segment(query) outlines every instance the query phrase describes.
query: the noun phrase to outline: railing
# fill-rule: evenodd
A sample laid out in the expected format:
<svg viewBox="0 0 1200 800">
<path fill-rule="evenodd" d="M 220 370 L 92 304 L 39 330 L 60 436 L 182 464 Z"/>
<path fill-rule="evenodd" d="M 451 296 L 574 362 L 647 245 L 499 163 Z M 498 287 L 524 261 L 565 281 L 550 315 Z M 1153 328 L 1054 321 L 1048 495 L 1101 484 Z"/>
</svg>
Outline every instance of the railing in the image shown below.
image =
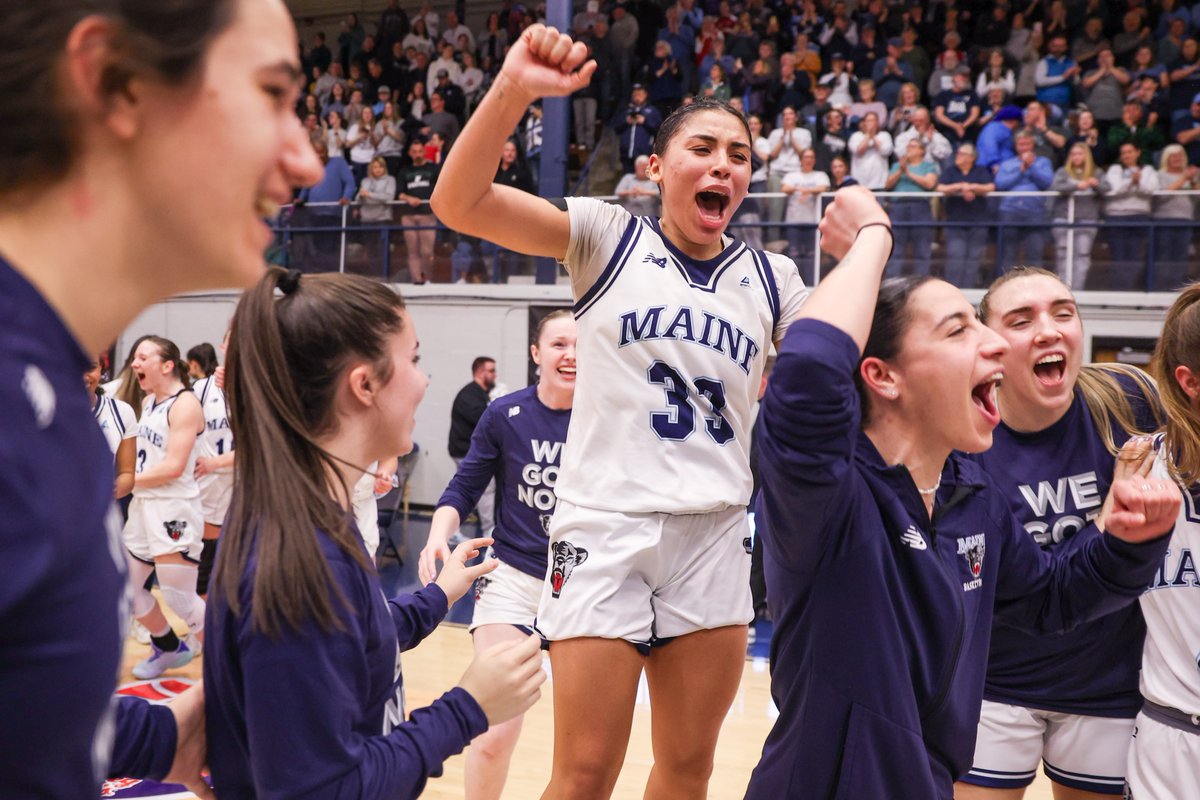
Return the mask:
<svg viewBox="0 0 1200 800">
<path fill-rule="evenodd" d="M 878 193 L 879 198 L 892 207 L 898 246 L 887 274 L 938 272 L 964 288 L 980 288 L 1015 263 L 1008 255 L 1018 246 L 1033 244 L 1041 253 L 1024 253 L 1021 262 L 1056 270 L 1066 282 L 1076 288 L 1148 291 L 1172 290 L 1200 270 L 1200 260 L 1192 255 L 1198 224 L 1194 211 L 1191 219 L 1107 216 L 1094 220 L 1077 218 L 1075 196 L 1044 192 L 996 192 L 977 200 L 987 207 L 984 224 L 944 219 L 944 202 L 954 196 L 937 193 Z M 271 260 L 308 271 L 353 271 L 395 281 L 411 280 L 405 266 L 414 239 L 404 234 L 433 231 L 433 251 L 421 265 L 427 278 L 461 282 L 553 282 L 555 276 L 537 270 L 533 259 L 482 240 L 458 234 L 440 225 L 407 225 L 389 221 L 365 223 L 358 219 L 361 204 L 312 203 L 284 208 L 273 224 L 276 237 Z M 756 246 L 765 246 L 792 256 L 806 282 L 814 286 L 834 263 L 820 252 L 820 234 L 814 222 L 789 222 L 781 218 L 788 195 L 781 193 L 751 194 L 729 226 L 730 234 Z M 1002 198 L 1043 197 L 1045 211 L 1036 218 L 1016 221 L 998 208 Z M 1200 191 L 1156 193 L 1152 209 L 1166 198 L 1192 197 L 1195 206 Z M 950 250 L 960 250 L 960 230 L 970 239 L 967 259 L 951 260 Z M 834 196 L 828 192 L 819 196 L 822 206 Z M 392 203 L 396 211 L 410 208 L 404 203 Z M 914 208 L 923 219 L 909 219 Z M 1054 217 L 1056 201 L 1063 217 Z"/>
</svg>

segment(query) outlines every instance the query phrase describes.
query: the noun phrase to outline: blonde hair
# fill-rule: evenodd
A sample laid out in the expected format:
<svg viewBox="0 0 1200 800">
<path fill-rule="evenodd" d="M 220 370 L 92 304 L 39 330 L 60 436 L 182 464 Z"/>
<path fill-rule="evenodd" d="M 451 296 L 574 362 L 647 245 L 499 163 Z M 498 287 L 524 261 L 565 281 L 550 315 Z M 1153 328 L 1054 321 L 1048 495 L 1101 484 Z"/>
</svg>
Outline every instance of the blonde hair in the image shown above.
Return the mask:
<svg viewBox="0 0 1200 800">
<path fill-rule="evenodd" d="M 1200 479 L 1200 419 L 1193 408 L 1193 401 L 1176 381 L 1174 373 L 1177 366 L 1184 366 L 1196 373 L 1200 373 L 1200 312 L 1200 284 L 1194 283 L 1182 288 L 1167 314 L 1151 363 L 1152 372 L 1159 381 L 1166 418 L 1164 447 L 1171 456 L 1167 461 L 1173 477 L 1187 486 Z"/>
<path fill-rule="evenodd" d="M 1091 149 L 1085 142 L 1077 142 L 1070 147 L 1064 168 L 1069 176 L 1075 180 L 1084 180 L 1092 178 L 1094 176 L 1096 169 Z M 1085 154 L 1085 162 L 1082 170 L 1078 171 L 1074 168 L 1070 154 L 1081 148 Z"/>
<path fill-rule="evenodd" d="M 1168 162 L 1170 157 L 1177 154 L 1182 154 L 1186 156 L 1186 152 L 1182 145 L 1175 143 L 1165 146 L 1161 153 L 1159 167 L 1159 172 L 1170 174 L 1176 174 L 1168 172 Z M 1186 159 L 1185 161 L 1185 170 L 1186 168 Z"/>
</svg>

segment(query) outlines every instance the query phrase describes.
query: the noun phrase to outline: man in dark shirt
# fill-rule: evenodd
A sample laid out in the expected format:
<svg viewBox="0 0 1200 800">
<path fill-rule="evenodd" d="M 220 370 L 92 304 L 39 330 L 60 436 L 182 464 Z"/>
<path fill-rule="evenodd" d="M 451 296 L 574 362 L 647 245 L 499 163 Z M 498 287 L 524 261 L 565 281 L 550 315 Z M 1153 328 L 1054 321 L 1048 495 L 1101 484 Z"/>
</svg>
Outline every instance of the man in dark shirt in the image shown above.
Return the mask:
<svg viewBox="0 0 1200 800">
<path fill-rule="evenodd" d="M 478 356 L 472 363 L 472 380 L 459 391 L 452 404 L 451 421 L 448 447 L 449 453 L 457 466 L 465 457 L 469 449 L 471 437 L 490 400 L 489 393 L 496 387 L 496 361 L 489 356 Z M 493 479 L 477 504 L 481 536 L 489 535 L 494 526 L 495 484 Z"/>
<path fill-rule="evenodd" d="M 435 132 L 439 134 L 445 143 L 445 150 L 443 159 L 451 148 L 461 129 L 457 117 L 446 109 L 445 97 L 438 90 L 429 94 L 430 110 L 421 118 L 424 125 L 422 132 L 426 137 Z"/>
</svg>

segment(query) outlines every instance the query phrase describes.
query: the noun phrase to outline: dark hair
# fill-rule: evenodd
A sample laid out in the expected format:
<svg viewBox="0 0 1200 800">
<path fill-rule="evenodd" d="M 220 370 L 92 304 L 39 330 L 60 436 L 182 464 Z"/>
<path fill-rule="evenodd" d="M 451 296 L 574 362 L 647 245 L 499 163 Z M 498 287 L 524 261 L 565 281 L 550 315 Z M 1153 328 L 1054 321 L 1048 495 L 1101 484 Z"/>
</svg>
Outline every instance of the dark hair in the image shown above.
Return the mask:
<svg viewBox="0 0 1200 800">
<path fill-rule="evenodd" d="M 1168 461 L 1172 476 L 1190 485 L 1200 480 L 1200 420 L 1193 409 L 1193 401 L 1183 390 L 1174 376 L 1176 367 L 1185 366 L 1195 373 L 1200 373 L 1200 297 L 1200 283 L 1194 283 L 1182 288 L 1167 314 L 1152 360 L 1152 371 L 1158 382 L 1167 419 L 1165 427 L 1167 452 L 1172 456 Z"/>
<path fill-rule="evenodd" d="M 558 319 L 569 317 L 573 317 L 573 312 L 569 309 L 557 309 L 547 314 L 540 319 L 531 338 L 531 345 L 538 345 L 545 327 L 548 323 Z"/>
<path fill-rule="evenodd" d="M 472 361 L 471 370 L 472 375 L 474 375 L 488 363 L 495 363 L 495 359 L 487 356 L 479 356 Z"/>
<path fill-rule="evenodd" d="M 868 358 L 875 358 L 885 361 L 893 360 L 898 354 L 903 337 L 910 323 L 909 301 L 917 289 L 935 279 L 928 275 L 891 278 L 881 282 L 878 294 L 869 335 L 854 376 L 855 386 L 859 396 L 862 416 L 862 424 L 867 425 L 870 417 L 870 399 L 861 375 L 861 363 Z"/>
<path fill-rule="evenodd" d="M 300 276 L 275 267 L 242 296 L 232 321 L 226 368 L 226 392 L 231 428 L 238 447 L 231 502 L 217 559 L 216 586 L 236 615 L 245 599 L 238 591 L 251 559 L 257 559 L 251 585 L 253 628 L 277 638 L 285 625 L 297 630 L 309 618 L 325 631 L 343 628 L 329 586 L 344 608 L 350 608 L 334 582 L 317 534 L 319 529 L 366 571 L 372 568 L 348 514 L 333 496 L 336 488 L 348 499 L 351 490 L 344 477 L 340 487 L 331 488 L 329 474 L 342 474 L 338 460 L 314 442 L 314 438 L 335 428 L 333 406 L 339 378 L 357 359 L 369 362 L 386 383 L 393 375 L 387 340 L 403 328 L 403 299 L 384 284 L 356 275 L 331 273 Z M 287 293 L 276 299 L 277 286 Z"/>
<path fill-rule="evenodd" d="M 666 118 L 658 129 L 653 146 L 653 153 L 661 157 L 666 150 L 671 140 L 690 116 L 707 111 L 718 111 L 730 114 L 738 120 L 746 132 L 748 138 L 752 140 L 752 136 L 745 116 L 738 110 L 726 102 L 710 97 L 702 97 L 687 105 L 679 107 Z"/>
<path fill-rule="evenodd" d="M 116 56 L 100 77 L 101 90 L 110 95 L 126 92 L 133 77 L 150 77 L 178 87 L 196 76 L 211 42 L 232 22 L 235 9 L 233 0 L 39 0 L 35 2 L 4 0 L 0 5 L 0 122 L 0 192 L 8 195 L 58 181 L 70 171 L 81 149 L 77 136 L 79 126 L 59 84 L 64 73 L 60 67 L 69 35 L 78 22 L 92 15 L 108 19 L 117 30 Z"/>
<path fill-rule="evenodd" d="M 190 386 L 187 364 L 181 356 L 180 348 L 172 341 L 160 336 L 151 335 L 144 337 L 143 341 L 148 341 L 156 345 L 163 361 L 169 361 L 173 363 L 173 372 L 186 388 Z"/>
<path fill-rule="evenodd" d="M 215 349 L 212 344 L 205 342 L 191 348 L 187 353 L 186 358 L 189 362 L 194 361 L 199 365 L 201 370 L 206 377 L 210 377 L 219 365 Z"/>
</svg>

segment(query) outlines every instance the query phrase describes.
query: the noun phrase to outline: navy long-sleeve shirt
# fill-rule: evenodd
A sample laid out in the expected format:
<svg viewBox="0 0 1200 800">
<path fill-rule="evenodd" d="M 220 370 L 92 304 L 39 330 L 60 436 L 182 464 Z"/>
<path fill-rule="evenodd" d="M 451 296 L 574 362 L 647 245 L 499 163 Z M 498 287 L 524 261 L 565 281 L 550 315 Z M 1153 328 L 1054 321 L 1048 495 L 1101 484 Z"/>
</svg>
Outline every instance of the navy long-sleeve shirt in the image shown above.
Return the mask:
<svg viewBox="0 0 1200 800">
<path fill-rule="evenodd" d="M 759 417 L 763 492 L 759 510 L 767 515 L 764 561 L 775 628 L 771 648 L 772 694 L 780 712 L 748 788 L 747 798 L 829 798 L 906 797 L 951 800 L 954 780 L 971 766 L 993 614 L 998 614 L 1032 628 L 1060 630 L 1129 603 L 1151 579 L 1168 538 L 1136 546 L 1096 533 L 1083 546 L 1053 558 L 1041 551 L 1011 515 L 1005 498 L 975 464 L 955 453 L 946 462 L 932 522 L 906 468 L 888 466 L 860 428 L 860 409 L 852 378 L 860 354 L 844 332 L 819 321 L 795 322 L 785 338 Z"/>
<path fill-rule="evenodd" d="M 452 506 L 463 519 L 473 509 L 492 478 L 496 478 L 496 521 L 494 550 L 501 560 L 525 573 L 540 579 L 546 575 L 548 552 L 548 524 L 556 504 L 555 485 L 571 413 L 570 409 L 550 409 L 538 399 L 535 385 L 499 398 L 484 411 L 472 436 L 469 450 L 437 505 Z"/>
<path fill-rule="evenodd" d="M 116 701 L 114 696 L 128 613 L 120 515 L 113 503 L 113 456 L 96 422 L 80 377 L 91 362 L 49 303 L 0 257 L 0 410 L 0 676 L 0 796 L 75 799 L 95 796 L 105 775 L 161 779 L 170 767 L 175 747 L 175 726 L 170 711 L 132 698 Z"/>
<path fill-rule="evenodd" d="M 336 585 L 349 604 L 349 609 L 334 601 L 345 630 L 323 631 L 310 619 L 299 631 L 288 628 L 279 640 L 271 639 L 251 627 L 254 560 L 242 580 L 242 614 L 234 615 L 220 593 L 211 594 L 206 613 L 206 647 L 204 666 L 209 761 L 215 790 L 221 798 L 355 798 L 415 798 L 423 790 L 427 777 L 441 775 L 442 762 L 487 729 L 487 720 L 477 702 L 461 688 L 452 689 L 426 708 L 416 709 L 405 722 L 399 655 L 429 634 L 447 612 L 447 596 L 433 583 L 415 593 L 385 600 L 379 581 L 322 533 L 318 535 Z"/>
</svg>

